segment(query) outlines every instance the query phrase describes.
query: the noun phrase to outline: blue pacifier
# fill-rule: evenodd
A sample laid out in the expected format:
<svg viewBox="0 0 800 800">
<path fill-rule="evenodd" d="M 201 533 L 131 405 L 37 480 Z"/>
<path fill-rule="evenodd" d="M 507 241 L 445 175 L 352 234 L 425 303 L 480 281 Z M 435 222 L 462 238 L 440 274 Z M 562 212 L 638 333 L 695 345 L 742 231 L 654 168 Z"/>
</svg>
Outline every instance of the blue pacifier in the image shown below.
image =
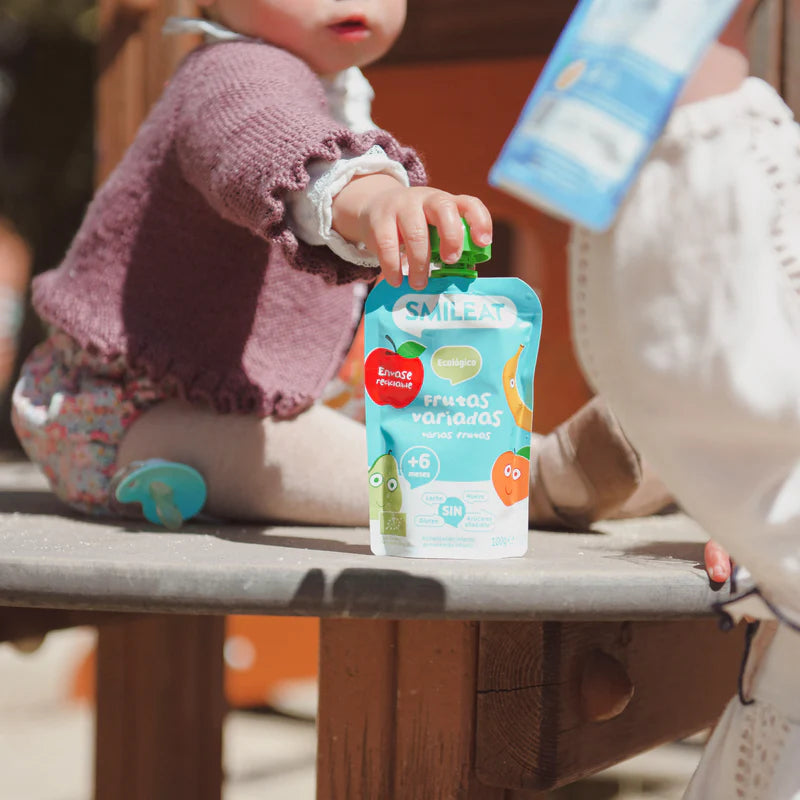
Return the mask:
<svg viewBox="0 0 800 800">
<path fill-rule="evenodd" d="M 141 505 L 143 515 L 149 522 L 162 525 L 171 530 L 178 530 L 184 522 L 197 514 L 204 506 L 207 495 L 205 482 L 201 474 L 193 468 L 183 464 L 159 459 L 150 459 L 143 461 L 133 462 L 114 478 L 112 490 L 115 499 L 122 504 L 137 503 Z"/>
</svg>

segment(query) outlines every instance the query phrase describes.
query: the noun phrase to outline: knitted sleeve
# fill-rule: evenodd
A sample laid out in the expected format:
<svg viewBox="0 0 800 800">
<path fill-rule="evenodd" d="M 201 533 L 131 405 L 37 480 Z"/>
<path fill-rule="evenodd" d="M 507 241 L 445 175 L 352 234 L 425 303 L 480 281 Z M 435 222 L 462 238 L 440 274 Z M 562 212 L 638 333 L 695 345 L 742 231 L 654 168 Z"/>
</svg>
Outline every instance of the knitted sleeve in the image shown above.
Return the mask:
<svg viewBox="0 0 800 800">
<path fill-rule="evenodd" d="M 356 134 L 334 121 L 328 113 L 324 91 L 317 77 L 303 61 L 284 51 L 263 43 L 235 42 L 202 47 L 186 59 L 168 89 L 175 99 L 174 142 L 183 174 L 220 215 L 281 247 L 298 268 L 325 275 L 326 279 L 342 282 L 375 275 L 371 270 L 344 262 L 325 248 L 300 242 L 289 227 L 284 197 L 286 192 L 304 190 L 310 179 L 307 166 L 314 160 L 337 161 L 345 150 L 358 156 L 376 144 L 406 168 L 412 185 L 424 184 L 426 178 L 423 166 L 413 150 L 401 146 L 389 133 L 378 129 Z"/>
</svg>

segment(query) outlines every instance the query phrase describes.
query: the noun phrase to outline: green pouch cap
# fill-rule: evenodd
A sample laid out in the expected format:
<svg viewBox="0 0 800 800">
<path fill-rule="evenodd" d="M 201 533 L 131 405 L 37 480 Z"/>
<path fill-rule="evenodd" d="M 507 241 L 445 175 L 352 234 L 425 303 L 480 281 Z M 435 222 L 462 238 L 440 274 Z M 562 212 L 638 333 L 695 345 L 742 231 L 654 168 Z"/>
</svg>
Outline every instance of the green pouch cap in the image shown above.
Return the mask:
<svg viewBox="0 0 800 800">
<path fill-rule="evenodd" d="M 464 228 L 464 241 L 462 254 L 456 262 L 452 264 L 442 263 L 440 251 L 440 241 L 438 231 L 433 225 L 429 225 L 429 231 L 431 247 L 431 261 L 436 267 L 433 271 L 431 277 L 458 277 L 477 278 L 476 264 L 488 261 L 491 257 L 491 244 L 483 247 L 476 245 L 471 238 L 469 225 L 462 216 L 462 221 Z"/>
</svg>

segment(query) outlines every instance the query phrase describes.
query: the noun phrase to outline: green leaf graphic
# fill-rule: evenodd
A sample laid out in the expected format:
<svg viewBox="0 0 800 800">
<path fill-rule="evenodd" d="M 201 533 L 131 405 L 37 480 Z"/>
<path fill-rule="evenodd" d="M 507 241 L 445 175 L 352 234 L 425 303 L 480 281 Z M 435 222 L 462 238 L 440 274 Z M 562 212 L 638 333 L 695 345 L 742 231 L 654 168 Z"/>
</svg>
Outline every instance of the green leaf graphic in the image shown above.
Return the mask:
<svg viewBox="0 0 800 800">
<path fill-rule="evenodd" d="M 530 447 L 525 447 L 517 451 L 517 455 L 521 456 L 529 460 L 530 460 Z"/>
<path fill-rule="evenodd" d="M 412 359 L 417 357 L 426 350 L 426 347 L 417 342 L 409 341 L 404 343 L 397 349 L 397 353 L 402 357 Z"/>
</svg>

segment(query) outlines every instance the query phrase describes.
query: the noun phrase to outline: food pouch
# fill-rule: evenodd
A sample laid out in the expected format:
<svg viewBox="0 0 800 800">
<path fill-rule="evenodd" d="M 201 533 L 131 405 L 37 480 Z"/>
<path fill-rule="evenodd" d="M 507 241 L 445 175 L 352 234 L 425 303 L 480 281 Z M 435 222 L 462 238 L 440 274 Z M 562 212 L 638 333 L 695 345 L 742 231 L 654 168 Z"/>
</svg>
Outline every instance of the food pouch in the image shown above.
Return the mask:
<svg viewBox="0 0 800 800">
<path fill-rule="evenodd" d="M 441 265 L 435 228 L 431 230 L 433 270 L 425 290 L 412 290 L 406 277 L 398 288 L 380 282 L 367 298 L 365 324 L 365 371 L 371 549 L 377 555 L 446 558 L 493 558 L 524 555 L 528 541 L 528 503 L 534 372 L 540 338 L 541 305 L 534 291 L 517 278 L 478 278 L 474 265 L 489 258 L 491 249 L 474 246 L 465 227 L 465 251 L 458 265 Z"/>
<path fill-rule="evenodd" d="M 709 44 L 718 36 L 740 0 L 580 0 L 552 53 L 490 175 L 490 183 L 522 199 L 599 232 L 608 228 L 650 149 L 662 131 L 680 91 Z"/>
</svg>

